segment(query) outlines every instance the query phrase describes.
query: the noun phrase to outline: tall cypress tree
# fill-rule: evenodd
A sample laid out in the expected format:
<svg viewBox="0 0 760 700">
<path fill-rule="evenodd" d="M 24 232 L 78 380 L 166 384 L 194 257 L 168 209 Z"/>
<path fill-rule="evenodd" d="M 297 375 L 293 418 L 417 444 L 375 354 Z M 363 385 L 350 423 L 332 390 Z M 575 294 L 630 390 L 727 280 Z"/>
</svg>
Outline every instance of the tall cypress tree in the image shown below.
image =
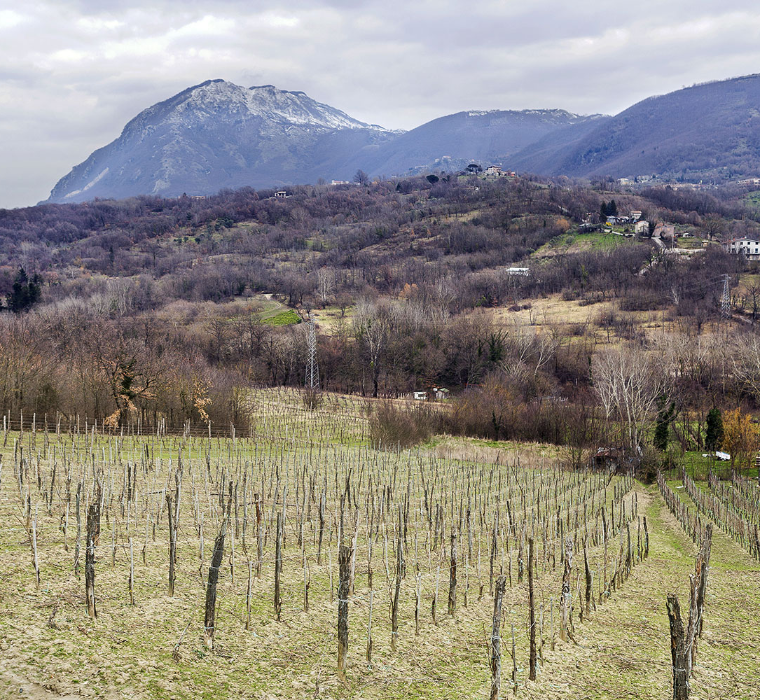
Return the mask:
<svg viewBox="0 0 760 700">
<path fill-rule="evenodd" d="M 706 421 L 706 426 L 705 447 L 709 450 L 715 450 L 721 446 L 724 431 L 721 411 L 717 408 L 712 408 L 708 413 Z"/>
<path fill-rule="evenodd" d="M 674 416 L 675 410 L 675 403 L 671 403 L 669 407 L 665 396 L 660 401 L 660 409 L 658 413 L 653 442 L 655 448 L 664 452 L 667 448 L 669 436 L 669 428 Z"/>
</svg>

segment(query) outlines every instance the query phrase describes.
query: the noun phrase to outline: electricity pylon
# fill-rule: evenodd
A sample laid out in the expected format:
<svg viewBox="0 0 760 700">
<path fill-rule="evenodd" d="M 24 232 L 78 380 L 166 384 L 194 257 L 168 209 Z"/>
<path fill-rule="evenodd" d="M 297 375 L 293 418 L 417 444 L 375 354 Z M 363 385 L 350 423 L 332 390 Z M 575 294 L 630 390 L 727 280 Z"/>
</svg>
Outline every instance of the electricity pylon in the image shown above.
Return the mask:
<svg viewBox="0 0 760 700">
<path fill-rule="evenodd" d="M 730 302 L 729 285 L 729 275 L 724 273 L 723 278 L 723 290 L 721 298 L 721 312 L 724 317 L 728 318 L 731 314 Z"/>
<path fill-rule="evenodd" d="M 313 319 L 309 313 L 307 320 L 308 327 L 307 336 L 308 340 L 306 369 L 305 388 L 318 391 L 320 382 L 319 379 L 319 372 L 317 360 L 317 346 L 315 326 Z"/>
</svg>

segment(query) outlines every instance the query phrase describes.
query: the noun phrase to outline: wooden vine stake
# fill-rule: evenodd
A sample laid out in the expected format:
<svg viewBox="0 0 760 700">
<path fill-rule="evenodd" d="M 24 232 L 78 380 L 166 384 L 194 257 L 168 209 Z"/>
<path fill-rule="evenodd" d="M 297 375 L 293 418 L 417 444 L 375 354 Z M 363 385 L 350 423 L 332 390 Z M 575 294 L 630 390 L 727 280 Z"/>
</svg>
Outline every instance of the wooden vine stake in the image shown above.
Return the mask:
<svg viewBox="0 0 760 700">
<path fill-rule="evenodd" d="M 565 541 L 564 566 L 564 570 L 562 584 L 562 591 L 560 604 L 561 608 L 560 633 L 560 638 L 564 641 L 568 641 L 572 636 L 570 630 L 570 615 L 572 594 L 571 591 L 571 582 L 573 547 L 573 538 L 568 536 Z"/>
<path fill-rule="evenodd" d="M 673 675 L 673 700 L 688 700 L 689 694 L 688 663 L 685 632 L 681 616 L 680 607 L 677 595 L 668 593 L 667 602 L 667 608 L 670 626 L 672 667 Z"/>
<path fill-rule="evenodd" d="M 529 669 L 529 680 L 536 680 L 537 653 L 536 652 L 536 623 L 535 606 L 534 583 L 534 542 L 533 538 L 529 538 L 528 543 L 529 548 L 528 565 L 529 608 L 530 630 Z"/>
<path fill-rule="evenodd" d="M 491 650 L 491 687 L 490 700 L 498 700 L 500 692 L 501 676 L 501 639 L 500 634 L 502 603 L 506 585 L 506 576 L 500 575 L 496 582 L 494 602 L 494 609 L 492 627 Z"/>
<path fill-rule="evenodd" d="M 85 556 L 85 568 L 86 596 L 88 615 L 95 620 L 97 616 L 95 597 L 95 548 L 98 542 L 100 531 L 100 496 L 99 489 L 93 503 L 89 506 L 87 520 L 87 529 L 86 534 L 87 540 L 87 544 Z"/>
<path fill-rule="evenodd" d="M 282 513 L 277 512 L 276 533 L 275 571 L 274 596 L 274 605 L 277 622 L 281 621 L 282 600 L 281 593 L 282 554 Z"/>
<path fill-rule="evenodd" d="M 338 600 L 338 654 L 337 665 L 338 675 L 341 681 L 346 682 L 345 670 L 348 647 L 348 602 L 350 583 L 350 572 L 351 550 L 348 546 L 340 545 L 339 554 L 339 577 Z"/>
<path fill-rule="evenodd" d="M 450 577 L 448 599 L 448 615 L 454 615 L 456 610 L 457 571 L 457 533 L 452 531 L 451 536 L 450 559 Z"/>
<path fill-rule="evenodd" d="M 207 647 L 212 651 L 214 645 L 217 586 L 219 574 L 219 570 L 224 556 L 224 547 L 227 525 L 227 521 L 225 519 L 215 540 L 214 549 L 209 570 L 206 594 L 204 625 L 205 629 L 204 634 L 204 640 Z"/>
<path fill-rule="evenodd" d="M 131 537 L 129 538 L 130 560 L 130 569 L 128 583 L 128 587 L 130 599 L 130 605 L 135 606 L 134 597 L 134 564 L 133 545 L 133 541 Z"/>
<path fill-rule="evenodd" d="M 174 596 L 176 576 L 176 571 L 175 567 L 176 561 L 176 524 L 174 518 L 174 510 L 171 495 L 167 493 L 166 498 L 169 533 L 169 563 L 168 590 L 169 596 Z"/>
</svg>

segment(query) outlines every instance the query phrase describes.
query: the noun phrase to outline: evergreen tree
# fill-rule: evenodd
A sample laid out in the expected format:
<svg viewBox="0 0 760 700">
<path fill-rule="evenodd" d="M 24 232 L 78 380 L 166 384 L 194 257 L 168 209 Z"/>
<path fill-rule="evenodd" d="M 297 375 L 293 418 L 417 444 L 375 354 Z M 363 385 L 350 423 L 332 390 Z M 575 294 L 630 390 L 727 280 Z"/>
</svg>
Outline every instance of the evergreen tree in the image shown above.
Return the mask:
<svg viewBox="0 0 760 700">
<path fill-rule="evenodd" d="M 660 451 L 666 451 L 669 438 L 669 428 L 674 416 L 675 410 L 675 404 L 672 402 L 668 408 L 667 401 L 664 396 L 660 401 L 660 408 L 658 413 L 653 442 L 654 447 Z"/>
<path fill-rule="evenodd" d="M 608 211 L 606 202 L 602 201 L 600 209 L 600 215 L 602 220 L 605 220 L 608 215 Z"/>
<path fill-rule="evenodd" d="M 15 313 L 21 313 L 29 310 L 33 305 L 39 301 L 41 294 L 41 285 L 39 276 L 36 274 L 30 279 L 22 266 L 15 277 L 11 293 L 8 298 L 7 303 L 9 309 Z"/>
<path fill-rule="evenodd" d="M 722 416 L 719 408 L 712 408 L 708 413 L 706 421 L 706 425 L 705 448 L 712 451 L 718 449 L 721 445 L 724 433 Z"/>
<path fill-rule="evenodd" d="M 618 212 L 617 206 L 615 200 L 613 199 L 608 203 L 607 208 L 608 216 L 617 216 Z"/>
</svg>

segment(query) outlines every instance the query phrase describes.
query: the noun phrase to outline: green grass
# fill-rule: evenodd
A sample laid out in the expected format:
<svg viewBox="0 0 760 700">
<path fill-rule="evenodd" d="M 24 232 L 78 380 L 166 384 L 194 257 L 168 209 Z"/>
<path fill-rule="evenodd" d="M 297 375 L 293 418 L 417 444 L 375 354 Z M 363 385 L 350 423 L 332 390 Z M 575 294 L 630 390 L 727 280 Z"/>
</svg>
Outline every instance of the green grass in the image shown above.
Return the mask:
<svg viewBox="0 0 760 700">
<path fill-rule="evenodd" d="M 623 246 L 632 245 L 637 243 L 636 239 L 603 232 L 580 233 L 570 232 L 557 236 L 536 251 L 535 255 L 540 257 L 549 254 L 576 252 L 586 250 L 608 251 Z"/>
<path fill-rule="evenodd" d="M 278 313 L 274 315 L 263 318 L 265 324 L 275 326 L 281 326 L 297 324 L 301 322 L 301 320 L 297 312 L 293 309 L 289 309 Z"/>
</svg>

